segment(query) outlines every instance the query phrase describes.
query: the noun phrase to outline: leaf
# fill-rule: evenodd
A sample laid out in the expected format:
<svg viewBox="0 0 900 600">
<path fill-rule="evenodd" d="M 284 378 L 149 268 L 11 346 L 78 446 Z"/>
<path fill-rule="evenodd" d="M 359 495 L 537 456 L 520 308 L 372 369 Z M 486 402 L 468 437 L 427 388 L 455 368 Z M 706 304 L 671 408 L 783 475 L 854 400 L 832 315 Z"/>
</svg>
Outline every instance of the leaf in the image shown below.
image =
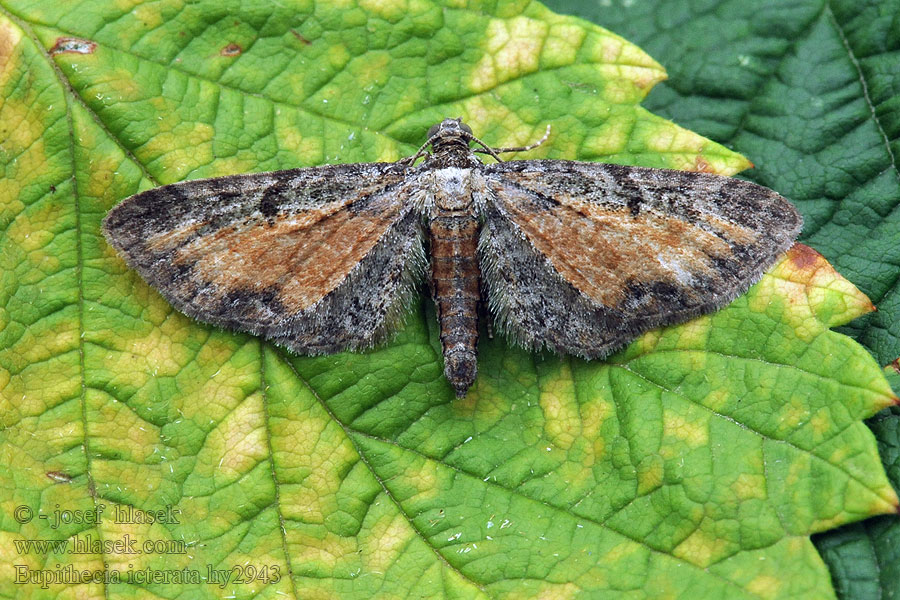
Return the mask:
<svg viewBox="0 0 900 600">
<path fill-rule="evenodd" d="M 897 400 L 871 356 L 847 337 L 828 330 L 870 310 L 870 302 L 807 247 L 797 246 L 747 294 L 717 314 L 648 334 L 604 363 L 529 354 L 495 339 L 482 345 L 479 382 L 459 401 L 442 378 L 433 308 L 425 301 L 393 343 L 367 354 L 297 358 L 251 337 L 202 326 L 175 312 L 105 245 L 98 226 L 108 208 L 139 189 L 187 178 L 333 162 L 392 159 L 414 152 L 431 123 L 460 114 L 488 144 L 500 146 L 531 142 L 551 122 L 554 137 L 532 154 L 736 173 L 747 160 L 636 106 L 664 73 L 652 59 L 619 37 L 531 4 L 369 3 L 345 7 L 239 3 L 72 4 L 4 1 L 0 21 L 0 80 L 3 182 L 0 221 L 0 455 L 11 468 L 0 474 L 2 564 L 23 564 L 31 579 L 15 585 L 16 572 L 4 567 L 0 589 L 58 596 L 71 585 L 83 596 L 248 597 L 261 593 L 294 597 L 526 597 L 543 595 L 822 598 L 833 592 L 808 534 L 898 508 L 862 419 Z M 29 539 L 86 543 L 85 554 L 28 546 Z M 129 555 L 114 543 L 129 540 L 146 551 Z"/>
<path fill-rule="evenodd" d="M 645 106 L 747 154 L 757 165 L 746 176 L 786 194 L 803 213 L 806 221 L 802 238 L 821 252 L 872 299 L 879 310 L 841 329 L 869 348 L 883 365 L 900 357 L 900 290 L 897 264 L 900 257 L 900 184 L 897 166 L 898 140 L 896 51 L 900 41 L 895 25 L 900 14 L 900 2 L 801 1 L 788 3 L 773 1 L 746 3 L 736 1 L 619 3 L 590 12 L 587 4 L 553 0 L 550 6 L 591 19 L 640 44 L 667 67 L 671 79 L 654 89 Z M 900 572 L 895 568 L 900 519 L 885 517 L 814 538 L 832 572 L 840 596 L 856 600 L 900 595 Z M 895 445 L 900 429 L 894 412 L 871 422 L 883 453 Z"/>
<path fill-rule="evenodd" d="M 832 573 L 838 595 L 843 598 L 863 599 L 888 597 L 897 590 L 900 579 L 900 557 L 896 540 L 898 529 L 897 517 L 893 515 L 869 519 L 815 537 L 815 543 Z M 900 486 L 900 443 L 897 422 L 900 412 L 897 407 L 891 407 L 870 420 L 869 424 L 879 441 L 879 450 L 888 472 L 889 478 L 895 489 Z"/>
</svg>

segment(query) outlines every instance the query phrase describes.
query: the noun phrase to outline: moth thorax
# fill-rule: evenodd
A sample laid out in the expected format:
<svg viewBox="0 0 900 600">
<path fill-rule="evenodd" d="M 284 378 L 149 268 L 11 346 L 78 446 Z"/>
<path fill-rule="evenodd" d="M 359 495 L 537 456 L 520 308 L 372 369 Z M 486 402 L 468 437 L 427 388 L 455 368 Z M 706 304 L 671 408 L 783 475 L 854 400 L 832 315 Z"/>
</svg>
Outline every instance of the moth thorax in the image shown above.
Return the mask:
<svg viewBox="0 0 900 600">
<path fill-rule="evenodd" d="M 473 202 L 473 198 L 471 182 L 471 168 L 448 167 L 434 171 L 435 191 L 435 208 L 439 211 L 447 211 L 454 212 L 470 210 Z"/>
<path fill-rule="evenodd" d="M 432 141 L 432 150 L 435 154 L 448 153 L 446 152 L 468 154 L 470 151 L 469 144 L 469 140 L 459 135 L 450 134 L 446 134 Z"/>
</svg>

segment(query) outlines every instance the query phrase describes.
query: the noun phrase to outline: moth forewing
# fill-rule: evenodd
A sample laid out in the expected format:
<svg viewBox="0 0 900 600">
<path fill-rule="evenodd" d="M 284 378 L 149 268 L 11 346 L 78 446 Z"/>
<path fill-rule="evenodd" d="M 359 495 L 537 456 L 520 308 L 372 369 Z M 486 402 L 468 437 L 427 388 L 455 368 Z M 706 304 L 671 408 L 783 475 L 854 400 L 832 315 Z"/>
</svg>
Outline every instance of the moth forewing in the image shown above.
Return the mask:
<svg viewBox="0 0 900 600">
<path fill-rule="evenodd" d="M 263 336 L 300 353 L 317 354 L 370 347 L 398 320 L 423 272 L 422 226 L 406 201 L 410 194 L 392 163 L 329 166 L 171 184 L 130 197 L 113 209 L 103 222 L 106 238 L 140 274 L 180 311 L 202 321 Z"/>
<path fill-rule="evenodd" d="M 481 253 L 490 303 L 500 330 L 508 332 L 513 340 L 589 358 L 600 358 L 649 328 L 684 320 L 718 308 L 746 290 L 798 235 L 802 218 L 789 203 L 769 189 L 748 182 L 714 175 L 568 161 L 517 161 L 486 166 L 484 170 L 494 205 L 488 216 Z M 544 318 L 536 318 L 532 307 L 540 306 Z"/>
</svg>

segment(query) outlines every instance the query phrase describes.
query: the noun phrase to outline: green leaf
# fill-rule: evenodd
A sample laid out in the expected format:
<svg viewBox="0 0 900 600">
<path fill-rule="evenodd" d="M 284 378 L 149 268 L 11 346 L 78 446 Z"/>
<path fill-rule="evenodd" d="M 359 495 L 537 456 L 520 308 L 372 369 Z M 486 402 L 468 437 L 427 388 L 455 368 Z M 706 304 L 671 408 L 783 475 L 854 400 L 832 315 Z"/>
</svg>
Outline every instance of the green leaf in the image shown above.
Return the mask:
<svg viewBox="0 0 900 600">
<path fill-rule="evenodd" d="M 261 594 L 295 597 L 641 597 L 824 598 L 834 593 L 809 534 L 898 508 L 864 419 L 897 400 L 873 358 L 849 337 L 830 331 L 871 309 L 871 303 L 812 250 L 797 245 L 749 293 L 714 315 L 647 334 L 609 360 L 591 362 L 526 353 L 496 339 L 481 344 L 480 378 L 465 399 L 457 399 L 442 377 L 433 307 L 424 301 L 392 343 L 369 353 L 296 358 L 257 339 L 200 325 L 174 311 L 114 254 L 98 231 L 106 210 L 135 191 L 180 179 L 335 162 L 390 160 L 414 152 L 431 123 L 460 114 L 489 145 L 525 144 L 553 125 L 550 141 L 530 154 L 734 173 L 748 166 L 747 159 L 650 113 L 637 104 L 664 74 L 658 64 L 622 38 L 530 3 L 365 2 L 347 6 L 220 2 L 124 4 L 3 1 L 0 16 L 0 164 L 4 170 L 0 202 L 0 455 L 11 468 L 0 474 L 0 547 L 5 565 L 24 564 L 33 579 L 16 585 L 14 569 L 0 569 L 0 593 L 58 597 L 73 584 L 83 596 L 248 597 Z M 101 543 L 80 554 L 23 546 L 24 541 L 50 539 Z M 114 546 L 125 539 L 153 545 L 137 555 Z M 121 575 L 107 582 L 95 572 Z"/>
<path fill-rule="evenodd" d="M 836 589 L 841 598 L 866 600 L 889 597 L 897 590 L 900 579 L 900 546 L 897 542 L 899 528 L 897 516 L 884 516 L 871 519 L 816 536 L 815 543 L 833 574 Z M 894 488 L 900 487 L 900 442 L 898 438 L 900 411 L 897 407 L 891 407 L 870 420 L 869 424 L 879 441 L 879 450 Z"/>
</svg>

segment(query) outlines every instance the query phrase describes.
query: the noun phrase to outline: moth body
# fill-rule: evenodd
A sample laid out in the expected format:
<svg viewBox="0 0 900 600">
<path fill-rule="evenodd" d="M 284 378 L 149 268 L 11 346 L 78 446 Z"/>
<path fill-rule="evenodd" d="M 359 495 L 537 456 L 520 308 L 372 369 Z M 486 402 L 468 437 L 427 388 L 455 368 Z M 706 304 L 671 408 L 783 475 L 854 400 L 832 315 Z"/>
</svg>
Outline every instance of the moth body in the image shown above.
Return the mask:
<svg viewBox="0 0 900 600">
<path fill-rule="evenodd" d="M 430 242 L 430 265 L 431 285 L 439 322 L 445 376 L 454 388 L 458 396 L 463 396 L 474 381 L 477 373 L 478 305 L 480 298 L 480 272 L 477 259 L 477 251 L 480 226 L 473 187 L 473 170 L 465 168 L 447 167 L 433 171 L 435 182 L 433 200 L 426 218 Z"/>
<path fill-rule="evenodd" d="M 415 155 L 394 163 L 341 164 L 182 182 L 135 194 L 112 209 L 103 222 L 104 233 L 111 246 L 179 311 L 205 322 L 262 336 L 297 353 L 310 355 L 367 349 L 387 338 L 402 323 L 422 281 L 428 277 L 438 315 L 445 376 L 459 397 L 464 395 L 477 377 L 478 308 L 483 299 L 496 330 L 521 347 L 600 359 L 651 328 L 684 321 L 719 308 L 748 289 L 797 237 L 803 220 L 791 204 L 771 190 L 746 181 L 702 173 L 561 160 L 501 161 L 497 154 L 531 148 L 489 148 L 460 119 L 446 119 L 430 129 L 426 143 Z M 484 165 L 474 153 L 489 154 L 499 162 Z"/>
</svg>

